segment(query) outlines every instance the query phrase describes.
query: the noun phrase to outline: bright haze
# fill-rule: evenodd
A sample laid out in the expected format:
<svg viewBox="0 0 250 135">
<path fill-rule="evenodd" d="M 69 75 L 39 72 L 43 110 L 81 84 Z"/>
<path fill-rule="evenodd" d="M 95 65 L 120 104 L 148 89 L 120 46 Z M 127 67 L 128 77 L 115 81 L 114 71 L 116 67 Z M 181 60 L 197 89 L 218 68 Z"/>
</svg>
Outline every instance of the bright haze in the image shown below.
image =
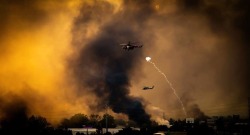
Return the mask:
<svg viewBox="0 0 250 135">
<path fill-rule="evenodd" d="M 36 0 L 32 1 L 2 0 L 0 4 L 0 92 L 0 119 L 5 119 L 15 114 L 11 108 L 17 108 L 19 112 L 28 116 L 33 114 L 45 116 L 50 122 L 57 124 L 62 118 L 69 117 L 77 113 L 91 114 L 96 113 L 101 114 L 105 112 L 105 106 L 109 106 L 109 112 L 118 118 L 127 118 L 135 121 L 139 124 L 150 123 L 150 120 L 160 120 L 163 113 L 169 118 L 185 118 L 178 100 L 162 77 L 148 61 L 154 62 L 166 75 L 178 94 L 183 103 L 189 117 L 201 117 L 238 114 L 242 117 L 248 117 L 247 100 L 249 96 L 249 33 L 249 2 L 245 0 L 238 1 L 232 0 L 222 1 L 200 0 L 88 0 L 63 1 L 59 0 L 50 1 Z M 129 41 L 141 42 L 143 47 L 129 51 L 125 51 L 118 45 Z M 142 91 L 143 86 L 151 86 L 155 85 L 154 90 Z"/>
</svg>

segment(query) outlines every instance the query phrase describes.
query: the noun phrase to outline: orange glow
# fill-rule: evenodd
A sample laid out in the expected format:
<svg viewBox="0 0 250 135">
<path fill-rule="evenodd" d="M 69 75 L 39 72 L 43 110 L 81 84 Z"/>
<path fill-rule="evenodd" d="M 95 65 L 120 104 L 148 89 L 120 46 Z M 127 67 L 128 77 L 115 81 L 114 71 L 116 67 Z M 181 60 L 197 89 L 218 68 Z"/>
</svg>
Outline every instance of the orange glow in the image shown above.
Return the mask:
<svg viewBox="0 0 250 135">
<path fill-rule="evenodd" d="M 58 123 L 62 118 L 71 116 L 79 112 L 89 114 L 93 112 L 88 105 L 95 105 L 97 98 L 94 93 L 87 91 L 87 88 L 78 86 L 74 79 L 70 74 L 69 63 L 69 59 L 76 57 L 80 52 L 79 50 L 84 48 L 86 44 L 92 41 L 105 32 L 102 28 L 107 25 L 110 27 L 126 26 L 126 28 L 122 28 L 112 31 L 116 34 L 117 31 L 122 30 L 121 35 L 125 39 L 133 37 L 127 33 L 131 33 L 125 29 L 130 27 L 135 33 L 135 37 L 144 42 L 143 55 L 141 64 L 131 76 L 131 82 L 130 95 L 141 97 L 145 100 L 148 112 L 155 119 L 160 119 L 163 111 L 170 117 L 183 117 L 181 108 L 179 106 L 178 102 L 162 78 L 149 63 L 145 61 L 145 56 L 150 56 L 159 67 L 166 74 L 180 96 L 184 100 L 184 104 L 188 107 L 188 101 L 199 103 L 200 108 L 210 115 L 219 114 L 228 114 L 232 108 L 230 105 L 244 104 L 239 113 L 245 114 L 246 106 L 240 98 L 246 94 L 240 90 L 244 89 L 240 82 L 241 74 L 237 78 L 233 75 L 238 75 L 235 70 L 240 68 L 234 66 L 233 62 L 241 60 L 241 50 L 236 47 L 243 42 L 239 31 L 229 27 L 236 22 L 226 22 L 231 19 L 235 19 L 239 13 L 233 10 L 224 13 L 223 8 L 231 8 L 205 1 L 201 6 L 188 12 L 183 12 L 186 8 L 180 7 L 177 0 L 154 0 L 143 4 L 139 2 L 134 5 L 132 1 L 112 0 L 96 0 L 99 2 L 108 2 L 109 9 L 102 10 L 94 9 L 96 1 L 90 0 L 84 0 L 54 1 L 39 1 L 31 2 L 26 5 L 5 3 L 7 6 L 1 6 L 5 12 L 1 15 L 5 18 L 0 23 L 2 30 L 0 37 L 0 99 L 11 100 L 6 97 L 12 94 L 18 96 L 28 103 L 29 114 L 33 114 L 45 116 L 48 120 L 54 124 Z M 87 19 L 78 24 L 84 23 L 84 26 L 78 26 L 80 33 L 73 33 L 76 18 L 82 15 L 81 13 L 85 4 L 89 7 L 91 11 L 85 13 Z M 201 7 L 207 4 L 221 11 L 221 16 L 226 15 L 225 20 L 216 16 L 224 21 L 213 24 L 212 17 L 211 9 L 206 7 Z M 156 85 L 153 91 L 141 91 L 141 87 L 145 85 Z M 128 119 L 122 114 L 110 113 L 118 117 Z M 221 102 L 222 109 L 217 109 L 213 106 Z M 107 11 L 101 15 L 93 13 L 97 10 L 100 12 Z M 81 42 L 79 46 L 74 46 L 73 41 Z M 224 24 L 221 31 L 217 29 L 219 25 Z M 105 6 L 99 5 L 96 7 L 105 8 Z M 92 15 L 98 18 L 91 20 Z M 227 94 L 230 89 L 233 94 Z M 200 13 L 192 11 L 197 9 Z M 115 18 L 120 19 L 119 21 L 113 19 Z M 131 4 L 128 8 L 126 4 Z M 28 6 L 24 10 L 23 6 Z M 203 15 L 211 12 L 209 15 Z M 234 13 L 231 17 L 231 12 Z M 222 102 L 222 97 L 225 97 Z"/>
</svg>

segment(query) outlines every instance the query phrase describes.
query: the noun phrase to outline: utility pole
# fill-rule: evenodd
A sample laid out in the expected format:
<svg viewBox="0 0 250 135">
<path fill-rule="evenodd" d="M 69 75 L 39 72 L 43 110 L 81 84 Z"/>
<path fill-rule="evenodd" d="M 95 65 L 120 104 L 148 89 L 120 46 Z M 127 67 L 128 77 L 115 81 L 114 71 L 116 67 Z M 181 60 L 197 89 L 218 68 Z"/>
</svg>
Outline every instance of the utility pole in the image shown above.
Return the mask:
<svg viewBox="0 0 250 135">
<path fill-rule="evenodd" d="M 248 97 L 248 118 L 250 124 L 250 97 Z"/>
<path fill-rule="evenodd" d="M 108 115 L 108 112 L 107 114 L 108 110 L 108 105 L 106 103 L 106 113 L 105 117 L 106 127 L 106 133 L 108 133 L 108 117 L 107 119 Z"/>
</svg>

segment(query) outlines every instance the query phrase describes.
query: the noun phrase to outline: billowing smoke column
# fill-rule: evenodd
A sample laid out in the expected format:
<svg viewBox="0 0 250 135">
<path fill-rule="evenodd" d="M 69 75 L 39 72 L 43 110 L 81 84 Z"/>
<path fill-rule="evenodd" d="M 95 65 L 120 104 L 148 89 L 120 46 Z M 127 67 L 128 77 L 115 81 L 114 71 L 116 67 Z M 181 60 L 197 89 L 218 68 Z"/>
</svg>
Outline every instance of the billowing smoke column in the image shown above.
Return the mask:
<svg viewBox="0 0 250 135">
<path fill-rule="evenodd" d="M 104 109 L 106 104 L 116 113 L 122 113 L 127 115 L 129 119 L 135 121 L 138 125 L 149 124 L 151 123 L 149 114 L 147 114 L 144 108 L 143 100 L 129 95 L 130 79 L 132 77 L 134 70 L 140 73 L 140 61 L 143 60 L 141 49 L 134 50 L 129 52 L 124 51 L 119 45 L 120 41 L 127 42 L 130 40 L 135 40 L 140 39 L 141 29 L 143 30 L 143 22 L 146 17 L 141 10 L 144 8 L 150 11 L 146 1 L 139 1 L 135 3 L 132 1 L 126 1 L 125 6 L 126 4 L 125 10 L 126 14 L 119 12 L 113 15 L 111 10 L 106 10 L 113 7 L 104 1 L 98 1 L 92 6 L 88 5 L 83 6 L 80 14 L 76 21 L 75 25 L 73 29 L 73 34 L 81 33 L 80 38 L 75 37 L 73 43 L 78 46 L 84 44 L 84 40 L 86 37 L 87 26 L 94 20 L 100 20 L 99 24 L 103 21 L 102 17 L 112 15 L 112 18 L 106 22 L 99 26 L 99 31 L 93 39 L 86 43 L 84 47 L 80 50 L 79 55 L 72 66 L 75 75 L 80 85 L 84 86 L 83 90 L 90 89 L 89 91 L 94 93 L 98 97 L 97 106 L 98 110 Z M 141 6 L 139 9 L 134 7 Z"/>
</svg>

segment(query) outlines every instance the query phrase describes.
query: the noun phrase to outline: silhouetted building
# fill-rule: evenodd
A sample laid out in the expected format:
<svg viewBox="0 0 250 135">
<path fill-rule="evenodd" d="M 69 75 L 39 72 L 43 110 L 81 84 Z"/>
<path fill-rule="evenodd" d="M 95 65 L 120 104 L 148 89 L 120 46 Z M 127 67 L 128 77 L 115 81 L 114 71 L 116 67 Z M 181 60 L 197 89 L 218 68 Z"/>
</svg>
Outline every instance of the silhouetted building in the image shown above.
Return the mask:
<svg viewBox="0 0 250 135">
<path fill-rule="evenodd" d="M 186 123 L 194 123 L 194 118 L 186 118 Z"/>
</svg>

